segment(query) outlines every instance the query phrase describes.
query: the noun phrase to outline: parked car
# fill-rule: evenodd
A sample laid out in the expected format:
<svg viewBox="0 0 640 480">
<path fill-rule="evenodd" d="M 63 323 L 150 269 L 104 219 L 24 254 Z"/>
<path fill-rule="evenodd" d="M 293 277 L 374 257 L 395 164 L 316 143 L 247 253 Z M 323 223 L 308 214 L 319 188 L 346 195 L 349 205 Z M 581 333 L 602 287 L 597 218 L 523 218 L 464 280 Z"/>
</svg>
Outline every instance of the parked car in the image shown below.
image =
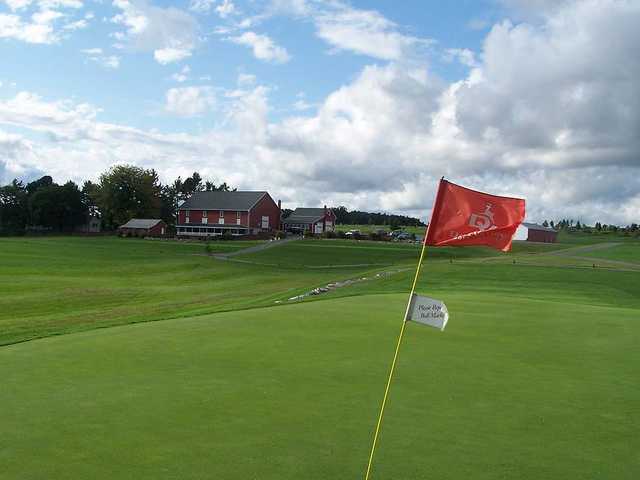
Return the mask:
<svg viewBox="0 0 640 480">
<path fill-rule="evenodd" d="M 400 232 L 399 234 L 395 235 L 394 240 L 397 241 L 402 241 L 409 240 L 413 239 L 413 235 L 407 232 Z"/>
<path fill-rule="evenodd" d="M 358 238 L 361 236 L 361 232 L 358 230 L 350 230 L 346 232 L 345 235 L 348 238 Z"/>
</svg>

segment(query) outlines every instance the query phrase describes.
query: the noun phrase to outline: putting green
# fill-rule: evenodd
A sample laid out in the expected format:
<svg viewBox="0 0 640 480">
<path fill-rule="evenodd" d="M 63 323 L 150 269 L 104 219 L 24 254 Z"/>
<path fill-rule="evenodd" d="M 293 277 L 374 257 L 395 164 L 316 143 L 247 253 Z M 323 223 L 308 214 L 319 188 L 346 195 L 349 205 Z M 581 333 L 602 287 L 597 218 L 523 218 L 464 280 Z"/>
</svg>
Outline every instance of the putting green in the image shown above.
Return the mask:
<svg viewBox="0 0 640 480">
<path fill-rule="evenodd" d="M 394 294 L 331 299 L 280 307 L 249 310 L 95 330 L 0 347 L 0 467 L 1 479 L 65 478 L 70 479 L 362 479 L 375 420 L 406 296 Z M 497 293 L 442 293 L 452 315 L 445 333 L 419 325 L 409 324 L 372 477 L 401 479 L 596 478 L 636 479 L 640 475 L 639 432 L 640 310 L 510 297 Z"/>
</svg>

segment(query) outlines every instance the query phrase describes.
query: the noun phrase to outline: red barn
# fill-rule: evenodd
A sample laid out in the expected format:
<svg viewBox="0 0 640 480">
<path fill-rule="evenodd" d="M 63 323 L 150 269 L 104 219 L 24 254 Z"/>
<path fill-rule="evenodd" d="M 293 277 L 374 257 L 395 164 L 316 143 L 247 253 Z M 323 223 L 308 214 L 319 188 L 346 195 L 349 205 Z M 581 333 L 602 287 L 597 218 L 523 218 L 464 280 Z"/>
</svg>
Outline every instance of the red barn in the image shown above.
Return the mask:
<svg viewBox="0 0 640 480">
<path fill-rule="evenodd" d="M 300 233 L 308 232 L 316 234 L 320 234 L 329 231 L 334 231 L 335 227 L 336 217 L 335 213 L 324 205 L 324 208 L 296 208 L 294 212 L 282 221 L 284 230 Z"/>
<path fill-rule="evenodd" d="M 201 237 L 222 235 L 226 233 L 237 236 L 270 232 L 280 229 L 280 203 L 276 204 L 268 192 L 240 191 L 229 192 L 221 191 L 195 192 L 190 198 L 179 207 L 177 226 L 177 235 L 182 236 Z"/>
<path fill-rule="evenodd" d="M 549 227 L 545 227 L 537 224 L 529 223 L 522 223 L 519 227 L 514 237 L 515 240 L 524 240 L 532 242 L 555 243 L 557 239 L 558 232 L 554 229 Z"/>
<path fill-rule="evenodd" d="M 134 236 L 164 236 L 166 233 L 166 225 L 164 221 L 160 219 L 132 219 L 118 228 L 119 233 L 123 235 Z"/>
</svg>

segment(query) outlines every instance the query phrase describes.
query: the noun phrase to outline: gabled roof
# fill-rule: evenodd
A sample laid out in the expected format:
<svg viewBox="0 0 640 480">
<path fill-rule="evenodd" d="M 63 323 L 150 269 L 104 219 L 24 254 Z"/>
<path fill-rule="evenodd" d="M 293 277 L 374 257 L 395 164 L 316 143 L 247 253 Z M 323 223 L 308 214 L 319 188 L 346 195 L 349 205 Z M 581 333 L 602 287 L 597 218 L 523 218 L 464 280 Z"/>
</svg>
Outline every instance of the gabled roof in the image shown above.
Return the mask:
<svg viewBox="0 0 640 480">
<path fill-rule="evenodd" d="M 268 192 L 262 191 L 236 191 L 232 192 L 220 191 L 208 191 L 204 192 L 196 192 L 178 208 L 188 210 L 229 210 L 244 211 L 249 210 Z"/>
<path fill-rule="evenodd" d="M 151 228 L 155 226 L 163 220 L 160 219 L 131 219 L 126 223 L 118 228 L 132 228 L 147 229 Z"/>
<path fill-rule="evenodd" d="M 557 233 L 557 230 L 554 229 L 549 227 L 545 227 L 541 225 L 533 223 L 529 223 L 523 222 L 522 225 L 527 228 L 533 230 L 538 230 L 552 232 Z"/>
<path fill-rule="evenodd" d="M 290 215 L 287 218 L 283 219 L 283 223 L 290 224 L 308 224 L 316 222 L 320 220 L 324 217 L 325 213 L 325 208 L 296 208 L 294 212 Z M 331 209 L 327 209 L 328 212 Z"/>
</svg>

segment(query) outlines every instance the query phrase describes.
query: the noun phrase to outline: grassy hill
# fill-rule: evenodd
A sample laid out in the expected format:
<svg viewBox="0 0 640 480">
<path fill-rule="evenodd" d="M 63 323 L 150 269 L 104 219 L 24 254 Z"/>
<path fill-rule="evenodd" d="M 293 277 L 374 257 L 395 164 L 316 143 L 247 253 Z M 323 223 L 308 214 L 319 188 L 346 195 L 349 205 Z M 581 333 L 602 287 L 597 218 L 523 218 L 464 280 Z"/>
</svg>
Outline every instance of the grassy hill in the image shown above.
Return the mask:
<svg viewBox="0 0 640 480">
<path fill-rule="evenodd" d="M 289 479 L 362 478 L 376 416 L 418 251 L 415 245 L 330 240 L 297 242 L 223 260 L 205 256 L 203 245 L 141 240 L 60 238 L 52 239 L 0 239 L 0 311 L 0 338 L 4 343 L 68 332 L 76 333 L 0 347 L 0 426 L 0 478 L 160 478 Z M 517 243 L 510 255 L 483 249 L 430 249 L 418 290 L 445 301 L 452 317 L 444 333 L 414 323 L 408 326 L 372 478 L 424 479 L 577 478 L 636 479 L 640 473 L 637 379 L 640 375 L 640 263 L 633 244 L 607 245 L 585 252 L 583 244 L 534 245 Z M 288 302 L 290 297 L 325 283 L 347 278 L 367 279 L 301 302 Z M 244 246 L 233 242 L 219 246 L 228 250 Z"/>
</svg>

